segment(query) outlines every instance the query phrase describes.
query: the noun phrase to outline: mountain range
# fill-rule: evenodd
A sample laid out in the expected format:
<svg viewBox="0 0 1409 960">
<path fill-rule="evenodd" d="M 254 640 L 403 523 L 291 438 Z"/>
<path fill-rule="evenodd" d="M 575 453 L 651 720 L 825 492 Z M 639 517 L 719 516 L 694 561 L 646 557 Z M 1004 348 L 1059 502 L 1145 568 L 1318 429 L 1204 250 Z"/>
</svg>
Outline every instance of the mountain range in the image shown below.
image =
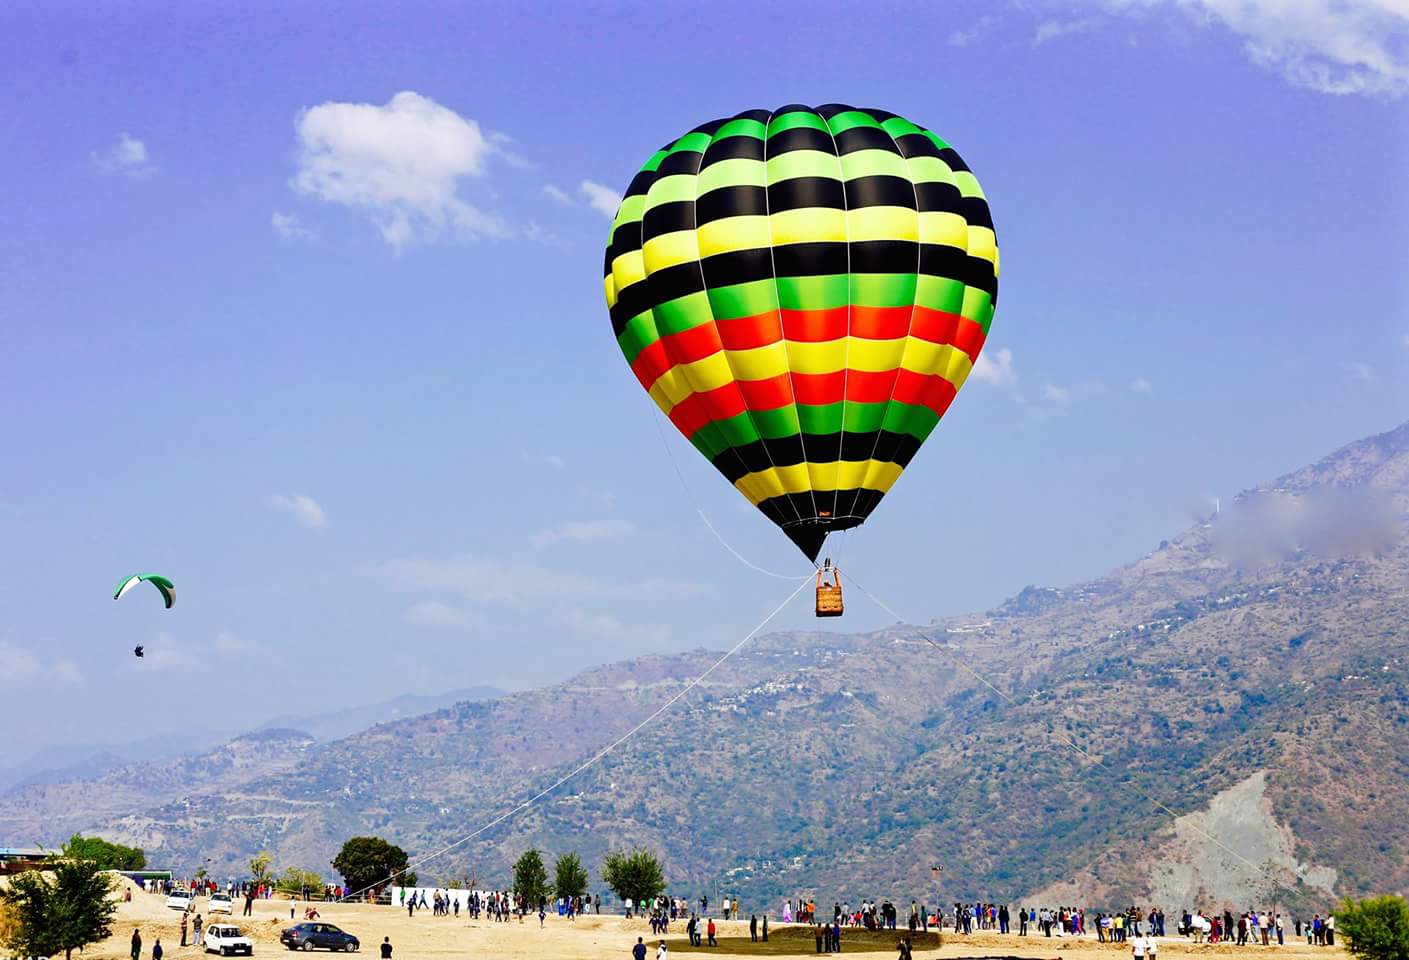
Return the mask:
<svg viewBox="0 0 1409 960">
<path fill-rule="evenodd" d="M 899 625 L 869 634 L 781 633 L 755 639 L 633 739 L 524 811 L 419 870 L 429 883 L 467 874 L 501 885 L 524 848 L 579 852 L 592 869 L 606 850 L 640 843 L 660 851 L 675 889 L 727 892 L 758 904 L 784 896 L 1024 899 L 1112 907 L 1138 901 L 1180 907 L 1272 903 L 1322 909 L 1341 893 L 1409 892 L 1409 847 L 1401 840 L 1409 796 L 1409 423 L 1241 494 L 1233 503 L 1100 579 L 1059 588 L 1030 587 L 992 610 L 921 626 Z M 271 849 L 277 863 L 323 871 L 344 839 L 364 832 L 386 836 L 417 857 L 442 849 L 542 789 L 643 720 L 719 656 L 700 650 L 606 665 L 551 687 L 445 707 L 320 744 L 275 730 L 179 769 L 141 800 L 149 770 L 13 792 L 0 799 L 0 835 L 62 823 L 145 848 L 151 861 L 181 870 L 211 859 L 214 875 L 236 874 L 253 851 Z"/>
</svg>

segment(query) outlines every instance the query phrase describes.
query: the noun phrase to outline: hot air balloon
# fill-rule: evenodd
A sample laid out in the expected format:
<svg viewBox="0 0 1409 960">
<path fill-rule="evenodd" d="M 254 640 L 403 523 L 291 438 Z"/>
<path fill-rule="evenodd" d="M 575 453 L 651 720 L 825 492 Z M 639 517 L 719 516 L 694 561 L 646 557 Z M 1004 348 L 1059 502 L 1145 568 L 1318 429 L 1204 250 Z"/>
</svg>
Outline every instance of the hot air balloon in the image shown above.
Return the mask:
<svg viewBox="0 0 1409 960">
<path fill-rule="evenodd" d="M 947 410 L 980 355 L 996 303 L 998 255 L 988 204 L 973 174 L 948 143 L 933 133 L 887 111 L 834 104 L 748 111 L 701 125 L 653 154 L 631 182 L 614 220 L 605 257 L 605 292 L 615 336 L 635 376 L 678 430 L 814 563 L 828 533 L 857 526 L 871 515 Z"/>
<path fill-rule="evenodd" d="M 162 597 L 166 608 L 170 609 L 175 603 L 175 589 L 173 583 L 165 577 L 155 573 L 139 573 L 126 576 L 118 585 L 113 596 L 114 601 L 120 599 L 140 583 L 149 582 L 158 590 Z M 141 653 L 135 654 L 140 657 Z"/>
</svg>

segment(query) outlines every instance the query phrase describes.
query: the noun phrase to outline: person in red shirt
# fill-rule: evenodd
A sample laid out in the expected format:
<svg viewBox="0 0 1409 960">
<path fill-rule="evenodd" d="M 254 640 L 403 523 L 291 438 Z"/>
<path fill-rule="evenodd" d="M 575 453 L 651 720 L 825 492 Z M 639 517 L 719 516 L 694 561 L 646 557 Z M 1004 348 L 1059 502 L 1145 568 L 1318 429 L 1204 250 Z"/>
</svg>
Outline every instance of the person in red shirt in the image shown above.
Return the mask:
<svg viewBox="0 0 1409 960">
<path fill-rule="evenodd" d="M 716 933 L 716 926 L 712 916 L 708 919 L 707 930 L 708 945 L 712 947 L 717 946 Z"/>
</svg>

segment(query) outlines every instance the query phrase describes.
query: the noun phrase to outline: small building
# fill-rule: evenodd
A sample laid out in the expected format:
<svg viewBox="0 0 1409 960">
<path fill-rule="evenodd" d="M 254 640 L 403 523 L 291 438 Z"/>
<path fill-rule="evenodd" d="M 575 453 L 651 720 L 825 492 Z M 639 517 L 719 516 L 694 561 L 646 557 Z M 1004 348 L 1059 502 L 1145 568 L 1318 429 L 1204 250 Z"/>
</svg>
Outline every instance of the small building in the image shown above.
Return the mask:
<svg viewBox="0 0 1409 960">
<path fill-rule="evenodd" d="M 0 847 L 0 875 L 11 875 L 35 869 L 42 869 L 60 856 L 59 851 L 53 851 L 42 848 L 20 848 Z"/>
</svg>

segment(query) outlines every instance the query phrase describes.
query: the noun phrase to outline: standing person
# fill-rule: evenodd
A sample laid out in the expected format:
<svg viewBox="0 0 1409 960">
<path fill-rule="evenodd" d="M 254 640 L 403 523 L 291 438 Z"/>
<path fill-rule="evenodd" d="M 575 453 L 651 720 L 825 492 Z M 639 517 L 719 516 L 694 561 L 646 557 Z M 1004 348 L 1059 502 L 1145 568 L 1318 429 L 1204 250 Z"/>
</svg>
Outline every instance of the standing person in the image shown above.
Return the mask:
<svg viewBox="0 0 1409 960">
<path fill-rule="evenodd" d="M 665 939 L 660 940 L 656 956 L 656 960 L 667 960 L 668 952 Z"/>
<path fill-rule="evenodd" d="M 380 946 L 380 952 L 381 960 L 391 960 L 393 952 L 393 946 L 390 944 L 389 937 L 384 937 L 384 941 Z"/>
<path fill-rule="evenodd" d="M 712 915 L 708 920 L 707 927 L 708 945 L 712 947 L 717 946 L 716 933 L 716 926 Z"/>
<path fill-rule="evenodd" d="M 751 942 L 758 942 L 758 918 L 756 914 L 751 915 L 750 924 L 750 932 Z"/>
<path fill-rule="evenodd" d="M 159 937 L 155 939 L 152 951 L 152 960 L 161 960 L 164 952 Z"/>
<path fill-rule="evenodd" d="M 768 915 L 764 913 L 761 926 L 761 938 L 762 942 L 768 942 L 769 936 L 768 937 L 769 926 Z"/>
<path fill-rule="evenodd" d="M 244 897 L 244 903 L 243 916 L 252 916 L 252 905 L 254 897 L 252 889 L 247 888 Z"/>
<path fill-rule="evenodd" d="M 135 928 L 131 939 L 131 960 L 141 960 L 142 940 L 139 929 Z"/>
<path fill-rule="evenodd" d="M 638 936 L 637 944 L 632 949 L 633 960 L 645 960 L 647 949 L 644 945 L 643 938 Z"/>
<path fill-rule="evenodd" d="M 203 931 L 204 923 L 201 915 L 197 914 L 193 922 L 194 940 L 194 946 L 203 946 Z"/>
<path fill-rule="evenodd" d="M 183 911 L 181 916 L 179 925 L 180 933 L 180 947 L 187 947 L 188 921 L 187 912 Z"/>
<path fill-rule="evenodd" d="M 1335 942 L 1335 919 L 1332 914 L 1328 914 L 1323 925 L 1325 936 L 1325 945 L 1330 946 L 1334 946 Z"/>
<path fill-rule="evenodd" d="M 1145 941 L 1144 937 L 1137 934 L 1130 938 L 1132 946 L 1132 955 L 1135 960 L 1144 960 L 1146 949 Z"/>
<path fill-rule="evenodd" d="M 1156 936 L 1152 935 L 1147 938 L 1146 951 L 1146 960 L 1157 960 L 1158 956 L 1158 944 Z"/>
</svg>

